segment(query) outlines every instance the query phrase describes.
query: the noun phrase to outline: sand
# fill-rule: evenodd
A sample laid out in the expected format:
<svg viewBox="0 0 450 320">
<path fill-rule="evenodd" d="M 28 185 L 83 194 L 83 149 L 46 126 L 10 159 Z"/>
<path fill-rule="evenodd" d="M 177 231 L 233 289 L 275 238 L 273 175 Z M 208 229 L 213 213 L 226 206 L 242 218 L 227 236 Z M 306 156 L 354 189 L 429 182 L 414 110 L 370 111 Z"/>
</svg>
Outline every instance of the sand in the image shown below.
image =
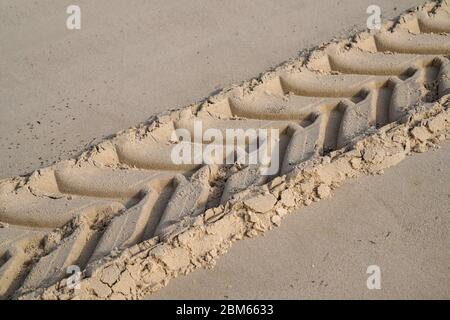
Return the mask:
<svg viewBox="0 0 450 320">
<path fill-rule="evenodd" d="M 347 38 L 349 31 L 366 26 L 366 8 L 373 3 L 369 0 L 345 0 L 334 6 L 327 0 L 285 0 L 276 2 L 265 0 L 246 2 L 235 0 L 225 2 L 198 0 L 183 4 L 175 0 L 145 2 L 132 0 L 125 3 L 119 0 L 77 1 L 82 10 L 82 26 L 80 31 L 70 31 L 65 28 L 66 7 L 74 2 L 54 0 L 36 3 L 25 0 L 3 0 L 0 4 L 0 52 L 1 56 L 0 101 L 0 179 L 26 173 L 76 155 L 85 148 L 118 131 L 136 125 L 158 112 L 183 106 L 201 100 L 220 89 L 253 77 L 297 55 L 299 51 L 328 41 L 335 36 Z M 404 0 L 394 3 L 389 0 L 379 0 L 378 4 L 386 17 L 394 17 L 402 11 L 424 1 L 418 0 Z"/>
<path fill-rule="evenodd" d="M 306 51 L 298 58 L 239 86 L 229 88 L 201 103 L 157 115 L 140 125 L 120 132 L 76 157 L 33 172 L 29 175 L 0 181 L 0 236 L 1 240 L 0 295 L 17 298 L 65 299 L 80 298 L 136 299 L 165 286 L 171 278 L 188 273 L 197 268 L 214 266 L 217 258 L 226 252 L 236 240 L 257 236 L 279 225 L 284 217 L 295 209 L 331 196 L 334 190 L 348 180 L 369 174 L 382 174 L 383 170 L 399 163 L 412 153 L 421 153 L 436 147 L 449 137 L 450 118 L 448 97 L 450 92 L 450 61 L 444 56 L 450 52 L 448 37 L 450 12 L 448 6 L 430 4 L 385 24 L 379 33 L 362 32 L 350 39 L 330 43 L 313 51 Z M 185 164 L 181 166 L 171 161 L 171 149 L 181 142 L 171 135 L 174 129 L 186 129 L 192 134 L 195 121 L 202 121 L 204 126 L 222 132 L 229 128 L 270 128 L 280 130 L 280 170 L 273 176 L 264 176 L 258 167 L 237 165 Z M 76 264 L 84 271 L 80 290 L 74 290 L 66 285 L 66 269 Z"/>
<path fill-rule="evenodd" d="M 450 156 L 450 145 L 447 141 L 439 150 L 410 157 L 397 166 L 387 170 L 384 175 L 363 177 L 337 189 L 332 198 L 324 200 L 302 209 L 287 217 L 278 228 L 252 240 L 238 242 L 229 253 L 220 259 L 214 269 L 200 269 L 186 276 L 174 279 L 169 285 L 150 297 L 152 299 L 450 299 L 450 287 L 447 280 L 450 276 L 450 259 L 448 253 L 450 222 L 450 168 L 447 163 Z M 368 290 L 366 284 L 368 276 L 366 272 L 369 265 L 378 265 L 381 269 L 381 290 Z"/>
</svg>

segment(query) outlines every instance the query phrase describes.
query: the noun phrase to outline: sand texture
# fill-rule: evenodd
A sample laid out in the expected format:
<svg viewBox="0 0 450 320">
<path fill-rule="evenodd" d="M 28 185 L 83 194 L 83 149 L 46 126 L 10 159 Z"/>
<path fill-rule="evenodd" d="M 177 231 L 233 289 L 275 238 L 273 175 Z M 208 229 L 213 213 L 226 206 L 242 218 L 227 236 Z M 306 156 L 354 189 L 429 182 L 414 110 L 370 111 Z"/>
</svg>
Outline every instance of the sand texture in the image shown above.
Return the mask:
<svg viewBox="0 0 450 320">
<path fill-rule="evenodd" d="M 377 174 L 401 161 L 412 152 L 424 152 L 450 137 L 450 6 L 445 2 L 429 3 L 384 25 L 381 31 L 372 33 L 364 32 L 344 41 L 330 43 L 303 55 L 258 78 L 223 91 L 204 102 L 158 115 L 138 127 L 123 131 L 91 148 L 75 159 L 63 161 L 25 176 L 0 180 L 0 296 L 27 299 L 138 299 L 165 286 L 170 279 L 198 268 L 213 266 L 217 258 L 228 250 L 234 241 L 259 235 L 280 224 L 284 216 L 296 209 L 332 195 L 333 191 L 346 180 L 369 174 Z M 277 128 L 281 133 L 280 171 L 273 177 L 262 176 L 254 166 L 176 165 L 170 160 L 171 148 L 181 141 L 173 141 L 171 134 L 174 129 L 183 128 L 192 129 L 195 120 L 201 120 L 204 127 L 222 130 L 229 128 Z M 73 290 L 66 287 L 67 266 L 78 265 L 84 270 L 80 289 Z"/>
</svg>

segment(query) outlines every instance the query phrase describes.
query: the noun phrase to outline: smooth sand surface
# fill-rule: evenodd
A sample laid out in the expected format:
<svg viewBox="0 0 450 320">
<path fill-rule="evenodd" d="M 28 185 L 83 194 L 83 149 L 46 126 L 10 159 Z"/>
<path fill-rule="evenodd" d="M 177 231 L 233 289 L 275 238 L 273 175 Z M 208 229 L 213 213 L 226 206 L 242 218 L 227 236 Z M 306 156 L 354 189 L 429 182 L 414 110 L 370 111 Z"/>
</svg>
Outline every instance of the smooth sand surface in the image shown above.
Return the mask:
<svg viewBox="0 0 450 320">
<path fill-rule="evenodd" d="M 333 197 L 304 208 L 286 218 L 280 227 L 267 233 L 265 237 L 237 242 L 226 256 L 221 257 L 213 270 L 197 270 L 187 276 L 174 279 L 168 286 L 151 297 L 157 299 L 337 299 L 345 298 L 356 299 L 450 299 L 450 257 L 449 253 L 450 233 L 450 168 L 448 164 L 450 153 L 450 143 L 446 142 L 440 150 L 412 156 L 379 176 L 365 176 L 344 185 L 336 191 Z M 366 273 L 368 265 L 379 265 L 381 272 L 381 290 L 367 290 L 366 282 L 370 274 Z"/>
<path fill-rule="evenodd" d="M 373 0 L 345 0 L 333 2 L 327 0 L 241 1 L 216 1 L 196 0 L 183 3 L 171 0 L 157 1 L 80 0 L 76 2 L 81 8 L 82 21 L 81 30 L 72 32 L 66 28 L 66 7 L 74 1 L 55 1 L 2 0 L 0 7 L 0 178 L 23 174 L 77 154 L 89 144 L 100 140 L 104 137 L 143 121 L 155 113 L 172 108 L 176 108 L 200 100 L 219 89 L 252 77 L 298 54 L 299 50 L 317 45 L 336 36 L 345 37 L 353 30 L 365 27 L 367 17 L 366 10 Z M 378 0 L 384 16 L 393 17 L 406 9 L 423 2 L 419 0 L 404 0 L 400 1 Z"/>
</svg>

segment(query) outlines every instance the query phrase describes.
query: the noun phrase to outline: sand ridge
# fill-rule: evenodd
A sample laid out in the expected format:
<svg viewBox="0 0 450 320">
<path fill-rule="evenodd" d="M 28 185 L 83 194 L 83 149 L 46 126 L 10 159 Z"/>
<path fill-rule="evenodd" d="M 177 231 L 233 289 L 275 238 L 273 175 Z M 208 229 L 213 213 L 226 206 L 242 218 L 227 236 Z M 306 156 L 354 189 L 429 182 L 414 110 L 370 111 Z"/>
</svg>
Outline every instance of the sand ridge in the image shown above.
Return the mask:
<svg viewBox="0 0 450 320">
<path fill-rule="evenodd" d="M 49 298 L 137 298 L 166 284 L 170 278 L 200 266 L 209 265 L 237 239 L 261 233 L 280 223 L 282 216 L 295 207 L 325 197 L 345 179 L 363 173 L 377 173 L 401 160 L 412 151 L 421 152 L 448 137 L 449 59 L 444 56 L 450 52 L 448 6 L 431 3 L 384 26 L 384 30 L 377 34 L 363 33 L 350 40 L 330 44 L 255 80 L 211 98 L 205 103 L 159 116 L 148 124 L 120 133 L 83 154 L 80 158 L 62 162 L 52 167 L 39 170 L 27 177 L 17 177 L 0 182 L 0 219 L 4 227 L 0 229 L 0 237 L 7 240 L 0 249 L 3 262 L 0 268 L 2 294 L 9 295 L 18 289 L 14 296 Z M 267 179 L 260 177 L 254 168 L 203 166 L 194 165 L 181 168 L 171 163 L 169 155 L 173 142 L 169 137 L 174 128 L 190 128 L 195 119 L 201 119 L 207 126 L 224 130 L 231 127 L 250 127 L 275 126 L 283 132 L 282 167 L 278 177 Z M 74 263 L 85 268 L 82 290 L 72 293 L 64 285 L 65 268 Z M 315 172 L 322 165 L 324 172 Z"/>
</svg>

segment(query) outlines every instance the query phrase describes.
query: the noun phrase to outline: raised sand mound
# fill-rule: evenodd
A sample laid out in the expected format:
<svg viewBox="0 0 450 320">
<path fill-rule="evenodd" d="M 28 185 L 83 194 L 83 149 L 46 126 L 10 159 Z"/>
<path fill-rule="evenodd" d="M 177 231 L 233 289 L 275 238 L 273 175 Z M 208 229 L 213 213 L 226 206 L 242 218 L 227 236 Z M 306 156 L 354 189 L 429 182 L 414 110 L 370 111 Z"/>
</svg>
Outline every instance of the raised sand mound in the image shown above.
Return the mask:
<svg viewBox="0 0 450 320">
<path fill-rule="evenodd" d="M 227 90 L 203 103 L 158 116 L 139 127 L 127 130 L 83 153 L 79 158 L 65 161 L 23 177 L 0 180 L 0 295 L 4 297 L 56 299 L 87 298 L 139 298 L 166 285 L 169 279 L 202 266 L 212 266 L 217 256 L 225 252 L 235 240 L 258 235 L 280 224 L 282 217 L 296 208 L 325 197 L 344 180 L 363 174 L 381 173 L 383 169 L 396 164 L 412 152 L 421 152 L 450 137 L 450 5 L 446 2 L 432 2 L 384 25 L 380 32 L 359 34 L 352 39 L 330 44 L 309 52 L 258 79 Z M 194 120 L 201 120 L 205 129 L 214 128 L 224 131 L 228 128 L 275 128 L 280 130 L 280 171 L 272 176 L 262 176 L 257 166 L 225 165 L 175 165 L 171 159 L 171 150 L 179 141 L 173 141 L 171 135 L 174 129 L 186 128 L 193 134 Z M 77 264 L 83 271 L 81 289 L 73 290 L 66 287 L 67 267 Z"/>
</svg>

